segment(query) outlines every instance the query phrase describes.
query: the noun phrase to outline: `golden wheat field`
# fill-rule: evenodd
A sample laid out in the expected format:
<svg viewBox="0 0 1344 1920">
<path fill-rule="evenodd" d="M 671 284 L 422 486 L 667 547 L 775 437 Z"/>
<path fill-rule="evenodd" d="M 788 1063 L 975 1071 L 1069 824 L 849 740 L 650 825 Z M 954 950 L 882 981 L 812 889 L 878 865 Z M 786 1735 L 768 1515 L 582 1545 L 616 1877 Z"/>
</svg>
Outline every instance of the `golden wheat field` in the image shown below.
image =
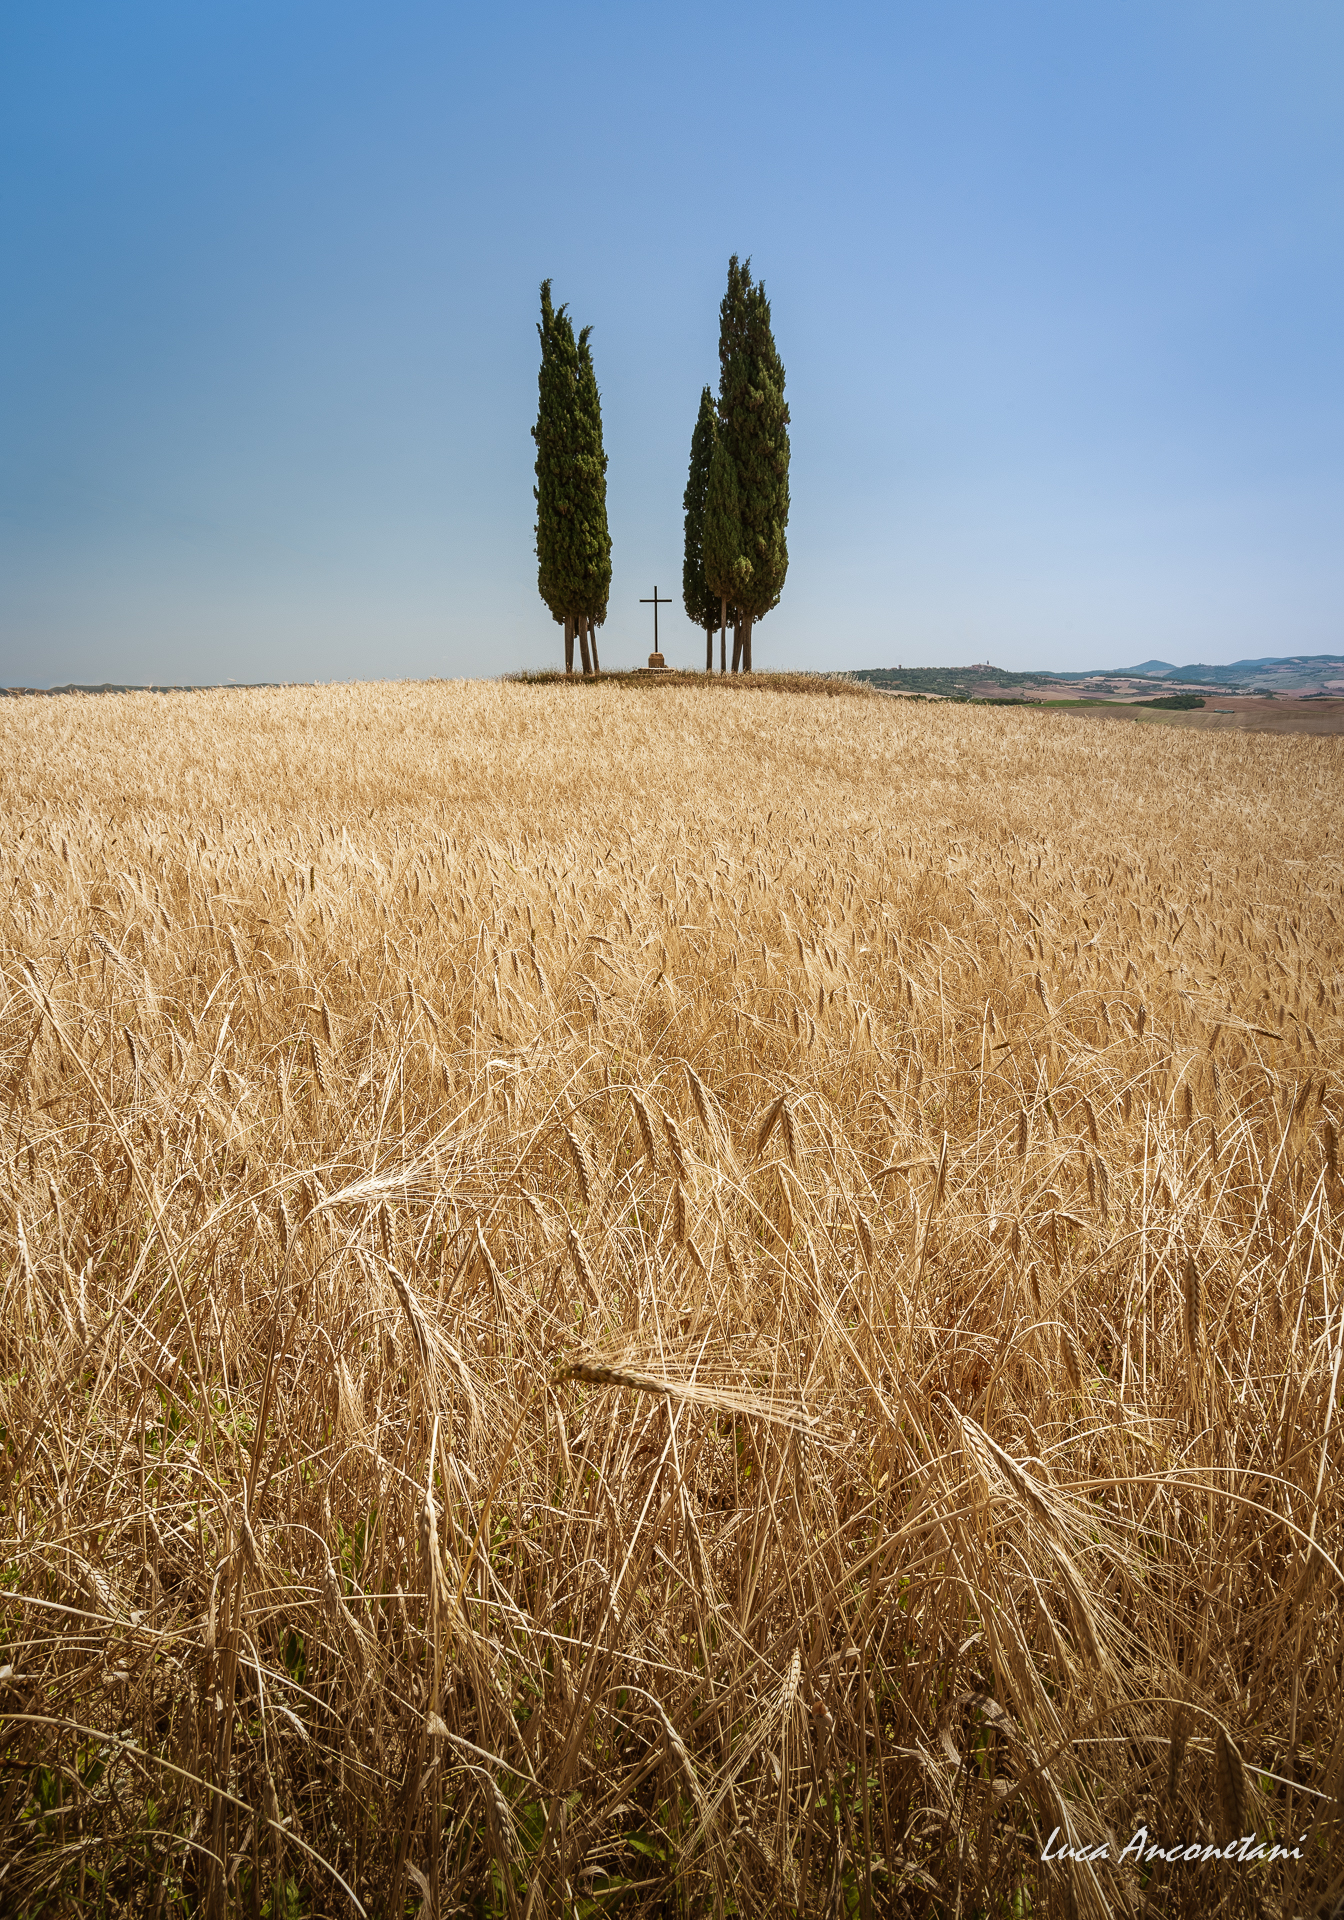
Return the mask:
<svg viewBox="0 0 1344 1920">
<path fill-rule="evenodd" d="M 1344 1288 L 1340 1168 L 1344 741 L 1109 727 L 1047 714 L 722 689 L 438 684 L 0 702 L 0 1472 L 0 1909 L 16 1914 L 397 1915 L 1333 1915 L 1344 1897 Z"/>
</svg>

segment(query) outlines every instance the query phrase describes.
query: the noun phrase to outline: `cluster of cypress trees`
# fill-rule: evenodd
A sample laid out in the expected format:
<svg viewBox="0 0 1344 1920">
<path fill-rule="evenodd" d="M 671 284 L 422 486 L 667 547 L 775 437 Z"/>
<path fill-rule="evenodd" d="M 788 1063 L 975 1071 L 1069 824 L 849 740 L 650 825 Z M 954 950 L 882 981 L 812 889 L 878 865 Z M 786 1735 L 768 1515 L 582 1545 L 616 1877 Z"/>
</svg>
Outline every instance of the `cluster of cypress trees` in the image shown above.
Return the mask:
<svg viewBox="0 0 1344 1920">
<path fill-rule="evenodd" d="M 780 600 L 788 563 L 786 535 L 789 503 L 789 410 L 784 398 L 784 370 L 772 335 L 770 309 L 763 284 L 753 283 L 749 264 L 734 256 L 730 259 L 727 290 L 720 311 L 720 383 L 717 407 L 707 386 L 703 391 L 691 445 L 690 468 L 685 497 L 684 604 L 688 617 L 707 634 L 707 672 L 713 669 L 713 627 L 720 628 L 720 671 L 726 670 L 726 629 L 730 618 L 734 629 L 733 671 L 752 671 L 752 626 Z"/>
<path fill-rule="evenodd" d="M 766 292 L 734 254 L 720 314 L 718 399 L 705 386 L 692 439 L 685 507 L 684 602 L 688 617 L 707 632 L 706 672 L 713 670 L 713 630 L 720 631 L 720 672 L 727 670 L 726 630 L 730 619 L 734 630 L 732 672 L 752 670 L 752 626 L 780 600 L 787 569 L 789 410 L 784 398 L 784 370 L 774 341 Z M 566 673 L 573 673 L 576 636 L 584 674 L 599 672 L 596 630 L 606 619 L 611 580 L 611 544 L 606 511 L 606 456 L 603 449 L 600 401 L 586 326 L 576 337 L 565 307 L 554 308 L 549 279 L 541 285 L 539 408 L 535 427 L 538 587 L 554 618 L 564 626 Z"/>
<path fill-rule="evenodd" d="M 606 456 L 603 448 L 600 401 L 589 344 L 590 328 L 585 327 L 576 338 L 565 307 L 553 308 L 550 280 L 541 284 L 539 411 L 532 434 L 537 446 L 536 473 L 538 584 L 542 598 L 564 628 L 566 673 L 574 671 L 574 641 L 578 637 L 584 674 L 599 672 L 596 630 L 606 619 L 611 579 L 611 545 L 606 508 Z"/>
</svg>

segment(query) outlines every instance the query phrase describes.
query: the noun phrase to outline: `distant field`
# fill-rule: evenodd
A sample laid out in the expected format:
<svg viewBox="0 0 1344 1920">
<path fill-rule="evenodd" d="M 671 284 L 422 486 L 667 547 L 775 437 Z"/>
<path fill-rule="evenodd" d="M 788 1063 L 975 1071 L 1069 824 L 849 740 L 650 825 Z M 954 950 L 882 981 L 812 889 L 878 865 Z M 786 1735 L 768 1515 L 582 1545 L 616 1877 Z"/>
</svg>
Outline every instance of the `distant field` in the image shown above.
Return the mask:
<svg viewBox="0 0 1344 1920">
<path fill-rule="evenodd" d="M 1312 696 L 1304 698 L 1245 695 L 1210 694 L 1202 711 L 1176 714 L 1175 721 L 1206 731 L 1252 730 L 1259 732 L 1335 735 L 1344 734 L 1344 698 Z"/>
<path fill-rule="evenodd" d="M 1185 727 L 1214 732 L 1245 731 L 1290 734 L 1338 735 L 1344 733 L 1344 698 L 1302 698 L 1241 694 L 1209 693 L 1202 709 L 1166 711 L 1115 700 L 1045 700 L 1041 705 L 1108 720 L 1129 720 L 1151 725 Z"/>
<path fill-rule="evenodd" d="M 1344 734 L 1344 662 L 1332 655 L 1314 658 L 1241 662 L 1237 669 L 1196 667 L 1178 672 L 1067 676 L 1047 673 L 1012 673 L 987 665 L 964 668 L 909 668 L 866 670 L 850 676 L 856 684 L 890 695 L 1000 704 L 1015 702 L 1110 719 L 1122 717 L 1150 724 L 1193 726 L 1200 730 L 1236 730 Z M 1150 703 L 1171 699 L 1177 693 L 1203 699 L 1203 708 L 1164 713 Z"/>
<path fill-rule="evenodd" d="M 0 1905 L 7 1912 L 330 1914 L 367 1913 L 1001 1915 L 1333 1913 L 1344 1892 L 1341 1042 L 1344 1038 L 1344 744 L 1198 726 L 1199 712 L 1098 727 L 1059 712 L 681 685 L 472 684 L 15 699 L 0 703 L 0 1438 Z M 1115 1861 L 1140 1828 L 1174 1858 Z"/>
</svg>

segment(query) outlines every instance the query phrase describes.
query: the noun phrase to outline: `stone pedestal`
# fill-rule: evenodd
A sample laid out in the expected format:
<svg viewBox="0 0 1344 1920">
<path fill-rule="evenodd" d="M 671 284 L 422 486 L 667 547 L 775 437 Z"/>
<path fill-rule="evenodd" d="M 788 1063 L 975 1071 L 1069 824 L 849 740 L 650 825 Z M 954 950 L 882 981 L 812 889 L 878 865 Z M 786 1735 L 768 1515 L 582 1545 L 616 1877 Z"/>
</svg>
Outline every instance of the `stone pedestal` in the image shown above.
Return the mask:
<svg viewBox="0 0 1344 1920">
<path fill-rule="evenodd" d="M 648 670 L 653 671 L 666 671 L 665 657 L 660 652 L 653 652 L 648 658 Z"/>
</svg>

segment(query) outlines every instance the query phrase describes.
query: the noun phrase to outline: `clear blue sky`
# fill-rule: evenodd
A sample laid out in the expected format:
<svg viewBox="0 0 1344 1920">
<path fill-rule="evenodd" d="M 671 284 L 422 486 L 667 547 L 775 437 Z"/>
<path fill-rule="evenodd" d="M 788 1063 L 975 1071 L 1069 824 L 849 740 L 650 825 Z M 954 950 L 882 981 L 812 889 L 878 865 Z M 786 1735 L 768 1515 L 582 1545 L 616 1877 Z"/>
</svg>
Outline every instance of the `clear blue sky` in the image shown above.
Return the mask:
<svg viewBox="0 0 1344 1920">
<path fill-rule="evenodd" d="M 615 569 L 603 664 L 640 663 L 652 643 L 642 593 L 680 593 L 682 486 L 701 385 L 717 382 L 717 315 L 730 252 L 750 255 L 769 292 L 793 417 L 791 566 L 782 604 L 757 630 L 756 664 L 819 667 L 968 663 L 1074 668 L 1344 650 L 1344 13 L 1337 0 L 939 0 L 939 4 L 422 4 L 408 0 L 3 0 L 0 40 L 0 682 L 333 679 L 493 673 L 558 661 L 560 636 L 536 595 L 531 495 L 540 279 L 590 325 L 603 400 Z M 678 605 L 662 628 L 668 657 L 692 665 L 701 645 Z"/>
</svg>

